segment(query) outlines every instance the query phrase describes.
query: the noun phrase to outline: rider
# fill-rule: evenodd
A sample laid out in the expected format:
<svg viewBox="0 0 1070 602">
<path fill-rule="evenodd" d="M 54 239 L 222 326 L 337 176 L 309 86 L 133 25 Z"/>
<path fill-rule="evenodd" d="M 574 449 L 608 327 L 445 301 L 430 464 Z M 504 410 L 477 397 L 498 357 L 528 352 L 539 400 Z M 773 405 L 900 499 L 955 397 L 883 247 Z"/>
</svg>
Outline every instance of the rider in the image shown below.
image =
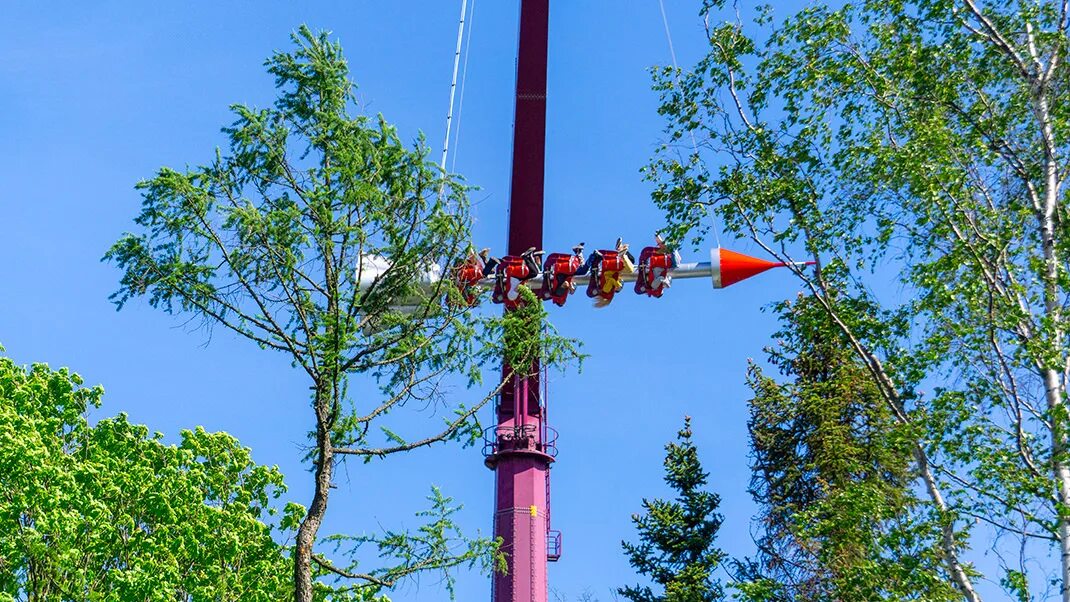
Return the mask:
<svg viewBox="0 0 1070 602">
<path fill-rule="evenodd" d="M 587 259 L 575 272 L 575 276 L 584 276 L 590 273 L 590 271 L 601 263 L 603 256 L 600 251 L 594 250 Z M 582 261 L 583 257 L 582 254 L 584 249 L 585 243 L 581 242 L 572 249 L 576 257 Z"/>
<path fill-rule="evenodd" d="M 523 260 L 525 265 L 528 269 L 528 275 L 520 280 L 524 281 L 532 278 L 539 274 L 538 261 L 536 258 L 541 256 L 544 252 L 532 246 L 520 255 Z M 489 248 L 483 248 L 478 255 L 480 261 L 482 276 L 487 277 L 496 273 L 497 268 L 501 263 L 501 258 L 490 257 L 489 252 Z"/>
<path fill-rule="evenodd" d="M 668 255 L 670 263 L 669 269 L 659 268 L 654 268 L 650 271 L 653 278 L 651 282 L 651 289 L 657 289 L 662 286 L 668 289 L 671 285 L 671 276 L 668 272 L 678 266 L 680 257 L 678 251 L 670 250 L 665 240 L 659 232 L 655 232 L 655 239 L 658 253 Z"/>
<path fill-rule="evenodd" d="M 594 305 L 597 309 L 607 306 L 612 300 L 611 294 L 621 290 L 623 283 L 621 273 L 632 273 L 635 269 L 634 264 L 635 258 L 629 251 L 629 245 L 623 242 L 622 238 L 618 237 L 616 241 L 615 248 L 618 256 L 621 260 L 622 268 L 618 271 L 600 274 L 601 282 L 598 284 L 602 294 L 595 298 Z"/>
<path fill-rule="evenodd" d="M 623 272 L 628 273 L 634 272 L 635 257 L 629 250 L 629 245 L 623 242 L 623 238 L 619 237 L 616 241 L 615 247 L 624 264 L 624 268 Z"/>
<path fill-rule="evenodd" d="M 520 256 L 528 270 L 527 274 L 524 278 L 520 278 L 521 282 L 532 279 L 540 274 L 540 259 L 544 252 L 533 247 L 528 247 Z"/>
<path fill-rule="evenodd" d="M 583 260 L 583 251 L 586 243 L 580 242 L 572 248 L 574 256 L 573 257 L 580 265 L 572 275 L 554 272 L 553 291 L 553 296 L 562 296 L 565 292 L 565 286 L 571 292 L 575 291 L 576 287 L 570 276 L 584 276 L 588 274 L 592 268 L 598 265 L 602 259 L 602 255 L 598 250 L 593 251 L 585 263 Z"/>
<path fill-rule="evenodd" d="M 676 268 L 679 262 L 680 257 L 678 251 L 671 251 L 666 241 L 660 234 L 660 232 L 655 232 L 655 239 L 658 253 L 671 254 L 670 260 L 672 268 Z"/>
<path fill-rule="evenodd" d="M 479 253 L 480 263 L 483 277 L 487 277 L 493 275 L 495 272 L 497 267 L 501 262 L 500 258 L 489 257 L 490 248 L 483 248 Z"/>
</svg>

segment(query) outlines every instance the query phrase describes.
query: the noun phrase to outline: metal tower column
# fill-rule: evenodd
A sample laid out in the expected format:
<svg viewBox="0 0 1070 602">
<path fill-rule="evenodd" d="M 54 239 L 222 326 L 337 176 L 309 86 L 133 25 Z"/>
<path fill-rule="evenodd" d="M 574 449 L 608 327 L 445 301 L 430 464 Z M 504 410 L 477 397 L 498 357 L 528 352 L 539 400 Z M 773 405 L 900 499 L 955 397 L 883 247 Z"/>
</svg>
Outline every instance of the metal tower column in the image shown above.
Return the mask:
<svg viewBox="0 0 1070 602">
<path fill-rule="evenodd" d="M 494 535 L 501 538 L 508 563 L 508 574 L 493 574 L 492 598 L 493 602 L 548 602 L 547 564 L 548 498 L 547 483 L 550 464 L 553 460 L 553 442 L 544 421 L 545 400 L 541 399 L 539 376 L 514 378 L 504 387 L 497 408 L 497 425 L 488 439 L 487 465 L 495 470 L 496 484 Z M 528 248 L 542 246 L 546 126 L 546 92 L 548 47 L 549 0 L 521 0 L 521 4 L 508 243 L 509 254 L 518 255 Z"/>
</svg>

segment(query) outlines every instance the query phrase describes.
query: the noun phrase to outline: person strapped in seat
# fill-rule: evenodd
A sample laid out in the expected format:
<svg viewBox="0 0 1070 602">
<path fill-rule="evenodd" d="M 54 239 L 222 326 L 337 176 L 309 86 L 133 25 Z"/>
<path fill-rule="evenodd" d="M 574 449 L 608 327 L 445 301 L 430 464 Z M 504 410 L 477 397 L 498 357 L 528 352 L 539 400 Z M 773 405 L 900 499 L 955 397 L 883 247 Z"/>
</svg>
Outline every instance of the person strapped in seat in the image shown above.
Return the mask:
<svg viewBox="0 0 1070 602">
<path fill-rule="evenodd" d="M 596 252 L 600 255 L 600 259 L 593 264 L 587 290 L 587 295 L 595 299 L 594 306 L 599 308 L 606 307 L 612 300 L 615 294 L 623 288 L 622 274 L 628 274 L 635 271 L 635 259 L 628 250 L 629 246 L 618 237 L 614 250 L 604 250 Z"/>
<path fill-rule="evenodd" d="M 477 255 L 472 248 L 465 261 L 455 271 L 455 283 L 461 294 L 463 299 L 470 307 L 477 303 L 479 294 L 478 284 L 481 280 L 494 274 L 501 260 L 490 256 L 488 248 L 483 248 Z"/>
<path fill-rule="evenodd" d="M 515 309 L 519 304 L 520 300 L 518 286 L 524 282 L 537 276 L 540 272 L 538 258 L 542 256 L 544 252 L 532 246 L 519 256 L 507 255 L 501 259 L 496 267 L 494 292 L 492 298 L 494 302 L 503 303 L 509 309 Z"/>
<path fill-rule="evenodd" d="M 634 289 L 637 294 L 644 294 L 654 297 L 661 297 L 665 289 L 671 286 L 671 271 L 679 265 L 679 253 L 671 250 L 659 233 L 655 233 L 656 246 L 644 248 L 641 252 L 638 267 L 638 273 Z"/>
<path fill-rule="evenodd" d="M 583 253 L 585 243 L 581 242 L 572 248 L 573 254 L 554 253 L 547 256 L 543 269 L 543 285 L 539 292 L 540 299 L 551 300 L 558 306 L 563 306 L 568 296 L 576 290 L 573 278 L 577 276 L 584 276 L 590 273 L 591 269 L 601 261 L 603 255 L 598 251 L 594 251 L 584 262 Z"/>
</svg>

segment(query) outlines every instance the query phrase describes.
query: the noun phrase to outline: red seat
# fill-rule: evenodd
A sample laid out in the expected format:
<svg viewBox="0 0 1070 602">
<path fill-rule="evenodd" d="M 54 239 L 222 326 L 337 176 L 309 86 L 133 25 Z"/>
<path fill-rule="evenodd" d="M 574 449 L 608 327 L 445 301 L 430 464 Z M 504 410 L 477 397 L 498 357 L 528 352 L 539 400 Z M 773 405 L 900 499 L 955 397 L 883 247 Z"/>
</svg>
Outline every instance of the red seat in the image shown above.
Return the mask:
<svg viewBox="0 0 1070 602">
<path fill-rule="evenodd" d="M 454 280 L 464 302 L 473 307 L 478 301 L 479 292 L 478 285 L 479 281 L 483 278 L 482 271 L 482 267 L 478 259 L 474 257 L 469 257 L 462 265 L 456 268 Z"/>
<path fill-rule="evenodd" d="M 580 257 L 576 255 L 560 253 L 552 253 L 546 258 L 543 268 L 543 283 L 538 295 L 543 300 L 550 300 L 558 306 L 563 306 L 572 291 L 571 283 L 576 271 L 583 265 Z"/>
<path fill-rule="evenodd" d="M 495 288 L 492 300 L 497 303 L 504 303 L 507 309 L 515 309 L 520 303 L 519 293 L 515 288 L 521 282 L 534 276 L 521 256 L 508 255 L 503 258 L 497 269 Z"/>
<path fill-rule="evenodd" d="M 627 267 L 624 257 L 616 251 L 600 250 L 603 259 L 596 268 L 592 268 L 591 276 L 587 288 L 587 296 L 593 298 L 600 298 L 608 302 L 612 300 L 615 294 L 621 290 L 622 286 L 620 275 Z"/>
<path fill-rule="evenodd" d="M 637 294 L 645 294 L 652 297 L 660 298 L 663 294 L 668 282 L 669 271 L 675 267 L 674 258 L 671 253 L 662 251 L 657 247 L 647 247 L 642 250 L 639 259 L 638 272 L 634 289 Z"/>
</svg>

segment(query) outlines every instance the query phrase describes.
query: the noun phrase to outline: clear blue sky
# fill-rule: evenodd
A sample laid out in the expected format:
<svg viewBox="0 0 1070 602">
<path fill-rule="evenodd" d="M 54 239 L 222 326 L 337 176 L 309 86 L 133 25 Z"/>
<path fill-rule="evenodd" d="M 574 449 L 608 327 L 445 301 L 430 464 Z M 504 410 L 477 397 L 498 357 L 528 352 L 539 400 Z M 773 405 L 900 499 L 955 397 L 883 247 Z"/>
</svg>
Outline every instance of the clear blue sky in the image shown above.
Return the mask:
<svg viewBox="0 0 1070 602">
<path fill-rule="evenodd" d="M 366 110 L 383 113 L 410 138 L 422 130 L 434 146 L 441 145 L 460 0 L 386 2 L 118 2 L 4 3 L 5 36 L 0 36 L 0 243 L 8 259 L 0 264 L 0 341 L 15 360 L 70 367 L 107 390 L 101 416 L 123 412 L 172 438 L 182 429 L 198 425 L 235 434 L 260 463 L 279 465 L 288 477 L 291 499 L 307 504 L 309 475 L 299 461 L 307 424 L 307 385 L 282 356 L 261 350 L 220 330 L 210 337 L 136 301 L 118 314 L 106 298 L 117 285 L 118 271 L 98 259 L 131 224 L 141 202 L 132 185 L 163 165 L 178 167 L 205 161 L 224 140 L 218 129 L 230 121 L 227 106 L 237 101 L 267 106 L 273 98 L 272 80 L 260 66 L 272 50 L 287 47 L 288 33 L 301 23 L 333 31 L 346 50 Z M 564 532 L 564 558 L 551 568 L 551 586 L 571 599 L 587 588 L 606 602 L 611 588 L 636 581 L 618 543 L 635 535 L 628 517 L 640 509 L 640 497 L 662 495 L 662 448 L 690 413 L 713 488 L 723 496 L 722 547 L 737 555 L 751 551 L 744 373 L 748 357 L 758 358 L 777 324 L 761 307 L 796 294 L 799 286 L 786 272 L 772 272 L 726 290 L 714 291 L 706 281 L 679 282 L 659 301 L 624 294 L 606 310 L 594 310 L 581 295 L 551 314 L 561 332 L 584 340 L 591 356 L 582 373 L 555 377 L 550 385 L 552 422 L 561 433 L 559 460 L 553 471 L 553 523 Z M 620 233 L 639 247 L 661 223 L 639 171 L 653 153 L 662 128 L 646 69 L 670 60 L 656 0 L 554 2 L 552 16 L 546 212 L 547 249 L 564 251 L 577 241 L 605 247 Z M 478 0 L 456 169 L 477 185 L 477 244 L 501 249 L 505 236 L 518 1 Z M 468 532 L 489 532 L 494 481 L 478 450 L 453 446 L 418 452 L 385 464 L 351 465 L 342 471 L 324 533 L 416 525 L 412 513 L 432 482 L 465 504 L 461 522 Z M 678 54 L 685 66 L 701 55 L 703 42 L 697 0 L 667 0 Z M 461 574 L 457 597 L 462 601 L 488 600 L 489 580 L 479 574 Z M 442 600 L 446 596 L 434 579 L 397 591 L 397 602 Z M 418 415 L 397 428 L 408 433 L 436 417 Z M 759 255 L 748 243 L 726 241 L 724 246 Z"/>
</svg>

